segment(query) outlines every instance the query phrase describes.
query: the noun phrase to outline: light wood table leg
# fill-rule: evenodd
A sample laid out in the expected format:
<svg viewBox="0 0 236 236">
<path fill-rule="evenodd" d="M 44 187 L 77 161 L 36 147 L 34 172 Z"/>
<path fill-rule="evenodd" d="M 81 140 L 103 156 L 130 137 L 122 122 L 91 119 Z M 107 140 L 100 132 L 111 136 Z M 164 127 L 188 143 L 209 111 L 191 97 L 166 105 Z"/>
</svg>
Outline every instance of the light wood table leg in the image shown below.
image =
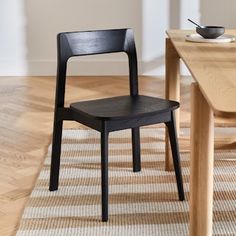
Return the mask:
<svg viewBox="0 0 236 236">
<path fill-rule="evenodd" d="M 212 236 L 213 207 L 213 175 L 214 153 L 214 117 L 213 112 L 201 92 L 197 83 L 191 85 L 191 150 L 190 173 L 190 236 Z"/>
<path fill-rule="evenodd" d="M 168 37 L 166 40 L 166 72 L 165 85 L 166 99 L 168 99 L 178 101 L 180 100 L 180 74 L 179 70 L 180 66 L 180 58 L 171 41 Z M 166 141 L 165 150 L 165 170 L 170 171 L 174 169 L 173 165 L 173 161 L 171 151 L 169 140 L 168 131 L 166 128 L 165 143 Z M 179 137 L 179 109 L 175 111 L 176 127 L 177 133 L 177 137 Z"/>
</svg>

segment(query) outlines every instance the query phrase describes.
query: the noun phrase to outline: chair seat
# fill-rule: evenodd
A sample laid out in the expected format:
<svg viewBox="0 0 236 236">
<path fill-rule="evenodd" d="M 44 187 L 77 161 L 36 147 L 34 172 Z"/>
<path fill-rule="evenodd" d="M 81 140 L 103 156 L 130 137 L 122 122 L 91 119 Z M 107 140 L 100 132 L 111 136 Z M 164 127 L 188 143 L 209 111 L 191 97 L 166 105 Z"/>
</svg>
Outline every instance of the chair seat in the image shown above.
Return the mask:
<svg viewBox="0 0 236 236">
<path fill-rule="evenodd" d="M 149 115 L 154 115 L 158 113 L 162 113 L 170 111 L 179 108 L 179 103 L 175 101 L 166 100 L 164 99 L 146 96 L 140 95 L 135 96 L 122 96 L 109 98 L 78 102 L 70 104 L 70 108 L 74 111 L 83 115 L 91 117 L 100 120 L 113 120 L 143 117 Z"/>
</svg>

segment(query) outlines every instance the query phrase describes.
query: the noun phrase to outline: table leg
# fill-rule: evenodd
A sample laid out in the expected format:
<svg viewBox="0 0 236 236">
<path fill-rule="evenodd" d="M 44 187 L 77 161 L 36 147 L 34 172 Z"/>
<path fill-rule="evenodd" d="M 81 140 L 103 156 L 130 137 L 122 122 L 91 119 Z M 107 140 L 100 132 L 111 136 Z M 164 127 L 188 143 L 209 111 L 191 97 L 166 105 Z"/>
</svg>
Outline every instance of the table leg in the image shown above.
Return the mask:
<svg viewBox="0 0 236 236">
<path fill-rule="evenodd" d="M 190 236 L 212 236 L 213 207 L 213 175 L 214 153 L 214 119 L 213 112 L 201 92 L 197 83 L 191 85 L 191 151 L 190 174 Z"/>
<path fill-rule="evenodd" d="M 180 64 L 180 58 L 170 39 L 168 37 L 166 40 L 166 72 L 165 85 L 166 99 L 174 100 L 179 101 L 180 99 L 180 74 L 179 70 Z M 170 146 L 169 138 L 168 134 L 168 130 L 166 128 L 165 143 L 166 141 L 165 150 L 165 170 L 170 171 L 174 169 L 173 166 L 173 161 Z M 179 109 L 175 111 L 176 127 L 177 133 L 177 137 L 179 137 Z"/>
</svg>

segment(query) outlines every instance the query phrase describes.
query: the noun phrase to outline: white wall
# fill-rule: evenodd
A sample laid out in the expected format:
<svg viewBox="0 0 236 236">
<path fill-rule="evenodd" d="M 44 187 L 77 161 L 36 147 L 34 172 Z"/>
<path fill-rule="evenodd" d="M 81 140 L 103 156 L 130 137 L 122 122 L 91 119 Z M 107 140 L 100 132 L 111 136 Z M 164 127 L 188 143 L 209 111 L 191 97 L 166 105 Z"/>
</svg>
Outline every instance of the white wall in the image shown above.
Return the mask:
<svg viewBox="0 0 236 236">
<path fill-rule="evenodd" d="M 56 56 L 56 36 L 57 32 L 95 29 L 118 28 L 130 27 L 134 28 L 137 39 L 138 48 L 141 48 L 141 35 L 140 26 L 142 23 L 142 12 L 141 1 L 133 0 L 121 0 L 117 1 L 107 0 L 101 0 L 97 1 L 91 0 L 72 0 L 68 1 L 64 0 L 42 0 L 38 1 L 30 0 L 26 0 L 28 24 L 27 30 L 28 48 L 28 55 L 29 69 L 30 73 L 54 74 L 56 70 L 56 64 L 55 60 Z M 69 69 L 70 73 L 91 74 L 102 74 L 106 73 L 110 74 L 119 73 L 127 73 L 127 65 L 124 66 L 125 56 L 116 56 L 115 58 L 110 56 L 97 56 L 82 58 L 82 63 L 71 63 L 72 66 Z M 44 68 L 42 72 L 42 67 Z"/>
<path fill-rule="evenodd" d="M 191 18 L 205 24 L 221 24 L 231 27 L 236 27 L 233 10 L 236 6 L 236 0 L 230 0 L 223 1 L 219 0 L 165 0 L 101 0 L 97 1 L 93 0 L 42 0 L 38 1 L 32 0 L 1 0 L 0 15 L 0 75 L 55 75 L 56 69 L 56 33 L 64 31 L 129 27 L 134 29 L 139 61 L 139 74 L 160 75 L 164 74 L 164 59 L 165 37 L 165 30 L 171 28 L 192 28 L 192 25 L 187 22 L 187 18 Z M 128 59 L 123 55 L 95 56 L 80 59 L 80 64 L 73 60 L 69 68 L 70 74 L 76 74 L 93 75 L 98 74 L 103 75 L 108 74 L 126 74 L 128 70 L 126 60 Z M 225 14 L 219 14 L 223 8 Z"/>
<path fill-rule="evenodd" d="M 23 0 L 1 0 L 0 9 L 0 75 L 18 75 L 25 74 L 27 70 L 26 57 L 26 46 L 25 23 L 26 21 L 25 16 Z"/>
<path fill-rule="evenodd" d="M 219 0 L 200 0 L 202 1 L 200 9 L 201 13 L 201 23 L 207 25 L 213 25 L 211 24 L 221 25 L 221 24 L 228 28 L 236 28 L 236 16 L 235 18 L 236 1 L 234 0 L 223 0 L 225 1 Z"/>
</svg>

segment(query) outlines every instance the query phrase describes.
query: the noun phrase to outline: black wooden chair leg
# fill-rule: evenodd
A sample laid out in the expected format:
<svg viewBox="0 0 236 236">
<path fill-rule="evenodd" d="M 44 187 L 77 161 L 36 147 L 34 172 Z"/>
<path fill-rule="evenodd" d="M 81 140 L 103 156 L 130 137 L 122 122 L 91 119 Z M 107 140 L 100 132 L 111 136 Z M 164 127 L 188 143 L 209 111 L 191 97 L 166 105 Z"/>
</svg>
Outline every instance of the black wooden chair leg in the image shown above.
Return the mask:
<svg viewBox="0 0 236 236">
<path fill-rule="evenodd" d="M 165 123 L 168 129 L 169 134 L 173 160 L 175 172 L 177 183 L 178 190 L 179 200 L 183 201 L 185 198 L 184 193 L 182 176 L 180 163 L 179 150 L 177 137 L 176 133 L 175 120 L 173 112 L 171 112 L 171 121 L 166 123 Z"/>
<path fill-rule="evenodd" d="M 108 221 L 108 133 L 105 126 L 101 133 L 101 171 L 102 179 L 101 177 L 102 195 L 102 221 L 104 222 Z"/>
<path fill-rule="evenodd" d="M 133 163 L 133 172 L 137 172 L 141 170 L 140 152 L 140 131 L 139 127 L 135 127 L 137 128 L 132 128 L 132 147 Z"/>
<path fill-rule="evenodd" d="M 59 174 L 60 162 L 61 147 L 62 129 L 63 125 L 63 121 L 58 121 L 60 122 L 54 122 L 53 138 L 52 143 L 51 163 L 50 176 L 50 180 L 49 189 L 50 191 L 54 191 L 58 189 Z"/>
</svg>

